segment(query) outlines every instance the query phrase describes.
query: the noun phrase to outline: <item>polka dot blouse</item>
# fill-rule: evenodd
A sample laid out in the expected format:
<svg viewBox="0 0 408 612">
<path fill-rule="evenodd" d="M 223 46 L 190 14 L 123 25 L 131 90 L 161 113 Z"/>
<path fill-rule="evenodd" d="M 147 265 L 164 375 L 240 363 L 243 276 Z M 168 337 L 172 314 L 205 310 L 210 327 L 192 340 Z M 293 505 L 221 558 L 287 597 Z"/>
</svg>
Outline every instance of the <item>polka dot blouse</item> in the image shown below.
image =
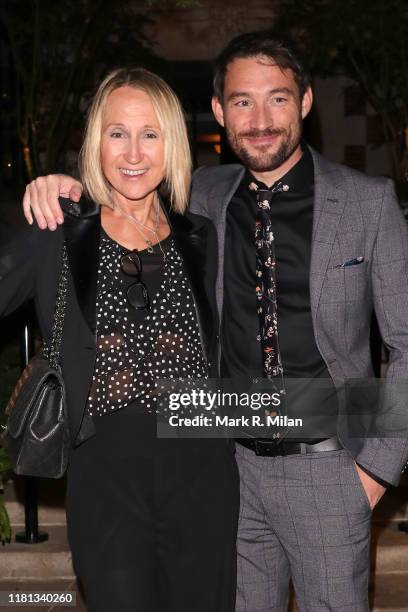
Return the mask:
<svg viewBox="0 0 408 612">
<path fill-rule="evenodd" d="M 126 291 L 136 278 L 125 275 L 120 267 L 120 258 L 129 251 L 114 241 L 102 230 L 101 236 L 97 286 L 97 346 L 94 373 L 87 405 L 88 415 L 102 415 L 136 402 L 139 411 L 150 413 L 156 412 L 158 385 L 157 380 L 171 378 L 203 378 L 207 376 L 206 364 L 204 359 L 192 293 L 183 266 L 182 259 L 176 248 L 171 235 L 161 243 L 166 259 L 156 245 L 154 254 L 148 254 L 147 250 L 139 251 L 143 267 L 141 278 L 149 291 L 151 311 L 134 309 L 127 301 Z"/>
</svg>

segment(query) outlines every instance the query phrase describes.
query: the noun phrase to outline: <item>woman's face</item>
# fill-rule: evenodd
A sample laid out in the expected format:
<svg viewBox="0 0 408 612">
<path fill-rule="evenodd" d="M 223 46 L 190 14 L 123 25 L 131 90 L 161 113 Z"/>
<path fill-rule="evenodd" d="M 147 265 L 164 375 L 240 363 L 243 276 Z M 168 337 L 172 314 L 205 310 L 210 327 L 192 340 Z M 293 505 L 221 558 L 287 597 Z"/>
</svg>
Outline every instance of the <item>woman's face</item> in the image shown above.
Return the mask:
<svg viewBox="0 0 408 612">
<path fill-rule="evenodd" d="M 106 179 L 110 183 L 112 198 L 120 204 L 127 204 L 147 202 L 151 202 L 155 190 L 164 178 L 164 146 L 163 137 L 156 114 L 149 97 L 144 91 L 127 86 L 116 89 L 108 96 L 102 120 L 101 157 L 102 170 Z"/>
</svg>

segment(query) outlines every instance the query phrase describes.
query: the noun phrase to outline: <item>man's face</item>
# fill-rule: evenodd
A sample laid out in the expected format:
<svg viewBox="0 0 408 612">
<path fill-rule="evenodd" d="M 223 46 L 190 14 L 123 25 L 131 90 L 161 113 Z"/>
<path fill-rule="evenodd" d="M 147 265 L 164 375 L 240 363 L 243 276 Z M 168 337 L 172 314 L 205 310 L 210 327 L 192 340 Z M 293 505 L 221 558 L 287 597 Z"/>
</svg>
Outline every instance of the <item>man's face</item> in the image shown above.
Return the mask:
<svg viewBox="0 0 408 612">
<path fill-rule="evenodd" d="M 223 104 L 217 98 L 213 98 L 213 110 L 218 122 L 225 127 L 229 144 L 242 163 L 256 173 L 270 172 L 279 168 L 294 155 L 299 148 L 303 119 L 309 112 L 312 102 L 312 94 L 309 87 L 302 100 L 292 71 L 288 69 L 283 70 L 267 57 L 260 56 L 255 58 L 236 59 L 228 66 L 225 79 Z"/>
</svg>

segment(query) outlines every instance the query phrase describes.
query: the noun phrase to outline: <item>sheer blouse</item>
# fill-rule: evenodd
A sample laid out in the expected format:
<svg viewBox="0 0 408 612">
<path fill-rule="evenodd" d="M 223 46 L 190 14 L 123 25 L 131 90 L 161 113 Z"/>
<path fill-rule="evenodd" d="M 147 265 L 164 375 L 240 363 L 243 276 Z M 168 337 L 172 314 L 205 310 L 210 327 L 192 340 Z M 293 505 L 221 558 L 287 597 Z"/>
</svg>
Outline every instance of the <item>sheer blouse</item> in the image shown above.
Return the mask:
<svg viewBox="0 0 408 612">
<path fill-rule="evenodd" d="M 183 266 L 183 262 L 171 236 L 161 242 L 165 257 L 156 244 L 153 255 L 146 250 L 139 251 L 143 267 L 141 278 L 148 290 L 151 307 L 150 311 L 134 309 L 127 301 L 126 290 L 136 279 L 123 273 L 120 267 L 121 256 L 129 251 L 113 240 L 102 229 L 100 245 L 97 287 L 97 348 L 94 372 L 87 404 L 88 415 L 102 415 L 135 403 L 141 413 L 156 413 L 158 394 L 158 380 L 169 378 L 206 378 L 207 370 L 202 348 L 192 292 Z"/>
</svg>

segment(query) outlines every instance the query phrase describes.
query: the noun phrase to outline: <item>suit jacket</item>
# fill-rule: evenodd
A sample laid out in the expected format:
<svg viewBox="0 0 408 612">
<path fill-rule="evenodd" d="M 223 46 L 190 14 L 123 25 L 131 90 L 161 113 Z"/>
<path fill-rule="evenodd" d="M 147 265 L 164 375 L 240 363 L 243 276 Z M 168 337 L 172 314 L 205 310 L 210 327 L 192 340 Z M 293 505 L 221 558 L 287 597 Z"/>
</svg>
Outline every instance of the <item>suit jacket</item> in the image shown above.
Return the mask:
<svg viewBox="0 0 408 612">
<path fill-rule="evenodd" d="M 369 340 L 371 316 L 374 308 L 383 340 L 390 351 L 390 357 L 387 380 L 408 379 L 408 237 L 407 226 L 399 207 L 391 181 L 383 178 L 372 178 L 346 167 L 329 162 L 311 149 L 314 163 L 315 186 L 310 284 L 311 309 L 316 343 L 337 388 L 341 389 L 344 381 L 374 376 L 372 365 Z M 220 322 L 222 314 L 224 279 L 224 254 L 226 209 L 244 174 L 242 165 L 229 165 L 210 168 L 200 168 L 194 174 L 190 210 L 205 216 L 213 221 L 217 230 L 219 249 L 216 294 Z M 387 482 L 397 484 L 408 453 L 408 442 L 405 431 L 402 438 L 385 438 L 362 439 L 349 436 L 344 420 L 339 419 L 338 432 L 340 440 L 360 465 Z M 407 397 L 397 393 L 398 399 L 395 409 L 408 414 Z M 339 267 L 343 263 L 358 258 L 364 258 L 358 265 Z"/>
<path fill-rule="evenodd" d="M 100 226 L 100 207 L 84 198 L 77 204 L 61 198 L 65 214 L 65 223 L 54 232 L 42 232 L 35 224 L 25 227 L 7 244 L 0 248 L 0 315 L 4 316 L 12 312 L 25 302 L 33 298 L 40 330 L 46 342 L 50 341 L 56 293 L 60 270 L 63 242 L 66 241 L 70 270 L 67 305 L 61 348 L 62 371 L 66 387 L 71 438 L 73 445 L 78 445 L 94 433 L 93 421 L 84 411 L 94 369 L 96 350 L 96 297 Z M 218 326 L 214 292 L 217 248 L 215 230 L 209 219 L 193 214 L 180 215 L 166 210 L 177 248 L 181 255 L 193 293 L 203 350 L 210 374 L 214 374 L 216 343 L 216 334 Z"/>
</svg>

